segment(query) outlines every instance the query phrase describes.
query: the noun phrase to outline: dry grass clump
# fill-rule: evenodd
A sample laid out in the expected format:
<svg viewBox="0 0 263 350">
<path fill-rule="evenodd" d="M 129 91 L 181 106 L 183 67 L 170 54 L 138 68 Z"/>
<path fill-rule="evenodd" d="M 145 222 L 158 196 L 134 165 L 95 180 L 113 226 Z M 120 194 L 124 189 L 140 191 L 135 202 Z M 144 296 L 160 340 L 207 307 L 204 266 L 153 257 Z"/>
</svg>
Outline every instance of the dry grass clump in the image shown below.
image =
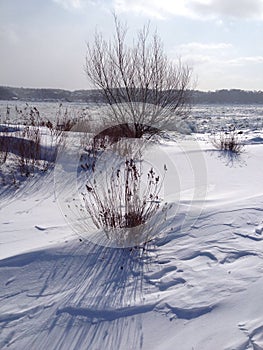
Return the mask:
<svg viewBox="0 0 263 350">
<path fill-rule="evenodd" d="M 242 141 L 242 137 L 243 133 L 242 131 L 238 131 L 234 128 L 227 131 L 223 131 L 218 134 L 213 136 L 212 143 L 216 149 L 238 155 L 242 153 L 244 149 L 244 145 Z"/>
<path fill-rule="evenodd" d="M 58 131 L 69 131 L 79 120 L 81 116 L 73 117 L 66 107 L 64 109 L 62 104 L 59 105 L 58 110 L 54 112 L 53 119 L 49 118 L 43 117 L 36 106 L 30 106 L 27 102 L 24 107 L 19 107 L 15 106 L 12 110 L 7 104 L 5 116 L 2 116 L 0 123 L 10 125 L 10 124 L 17 125 L 45 127 L 49 128 L 53 132 Z"/>
<path fill-rule="evenodd" d="M 166 166 L 162 178 L 157 174 L 153 168 L 150 168 L 147 173 L 143 174 L 142 167 L 143 161 L 137 161 L 133 159 L 127 159 L 115 169 L 112 169 L 112 173 L 108 175 L 102 180 L 96 176 L 96 169 L 93 173 L 92 179 L 88 180 L 86 184 L 86 191 L 82 194 L 86 209 L 93 222 L 98 229 L 102 229 L 106 232 L 107 238 L 117 240 L 125 243 L 125 235 L 135 235 L 135 230 L 139 240 L 143 235 L 144 225 L 155 215 L 160 206 L 161 201 L 160 194 L 165 174 Z M 130 240 L 136 237 L 129 237 Z"/>
<path fill-rule="evenodd" d="M 13 184 L 19 182 L 18 178 L 32 176 L 37 172 L 42 171 L 46 171 L 53 166 L 56 158 L 58 147 L 62 145 L 65 139 L 65 131 L 70 130 L 77 121 L 72 119 L 67 119 L 67 112 L 63 116 L 60 111 L 56 117 L 55 121 L 52 122 L 48 119 L 42 118 L 37 108 L 26 104 L 25 108 L 19 109 L 16 107 L 12 119 L 10 113 L 10 109 L 8 106 L 5 119 L 0 126 L 0 161 L 2 182 L 6 184 L 10 183 L 10 179 Z M 10 123 L 11 119 L 13 123 Z"/>
</svg>

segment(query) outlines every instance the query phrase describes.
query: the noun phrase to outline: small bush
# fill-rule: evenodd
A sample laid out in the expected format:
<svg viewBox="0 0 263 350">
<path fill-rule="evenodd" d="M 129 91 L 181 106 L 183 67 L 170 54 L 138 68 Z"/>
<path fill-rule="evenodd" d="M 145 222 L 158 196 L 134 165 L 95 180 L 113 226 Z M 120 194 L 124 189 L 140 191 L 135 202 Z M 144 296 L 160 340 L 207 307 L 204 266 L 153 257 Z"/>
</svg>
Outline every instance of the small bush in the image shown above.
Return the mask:
<svg viewBox="0 0 263 350">
<path fill-rule="evenodd" d="M 212 143 L 217 149 L 239 155 L 244 149 L 244 145 L 242 142 L 241 138 L 243 133 L 242 131 L 238 131 L 234 129 L 230 129 L 229 131 L 223 131 L 218 135 L 214 135 L 213 140 L 212 138 Z"/>
<path fill-rule="evenodd" d="M 156 173 L 154 169 L 150 168 L 146 175 L 146 179 L 143 179 L 142 166 L 142 162 L 131 159 L 128 159 L 112 172 L 109 178 L 107 177 L 105 183 L 97 182 L 95 176 L 86 183 L 86 191 L 82 194 L 86 209 L 96 227 L 105 231 L 108 239 L 127 244 L 127 236 L 130 242 L 138 242 L 143 235 L 143 225 L 154 216 L 160 206 L 161 201 L 160 194 L 165 173 L 161 179 Z"/>
<path fill-rule="evenodd" d="M 63 144 L 65 137 L 64 131 L 71 127 L 75 122 L 70 119 L 67 120 L 64 116 L 60 118 L 63 122 L 63 127 L 58 127 L 59 119 L 58 119 L 53 123 L 48 120 L 42 119 L 38 110 L 36 107 L 30 107 L 27 103 L 24 109 L 15 108 L 14 114 L 11 119 L 17 124 L 10 124 L 10 109 L 8 106 L 6 119 L 0 126 L 0 153 L 1 177 L 4 183 L 17 183 L 18 177 L 28 177 L 39 171 L 45 171 L 52 167 L 56 158 L 57 148 Z"/>
</svg>

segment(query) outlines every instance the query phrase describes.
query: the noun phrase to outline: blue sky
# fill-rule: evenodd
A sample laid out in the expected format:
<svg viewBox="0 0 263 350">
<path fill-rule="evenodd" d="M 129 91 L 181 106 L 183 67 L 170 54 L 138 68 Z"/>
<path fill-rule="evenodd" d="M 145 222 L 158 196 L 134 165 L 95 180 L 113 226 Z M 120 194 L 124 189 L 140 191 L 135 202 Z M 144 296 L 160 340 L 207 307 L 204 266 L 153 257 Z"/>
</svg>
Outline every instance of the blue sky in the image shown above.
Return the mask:
<svg viewBox="0 0 263 350">
<path fill-rule="evenodd" d="M 96 28 L 101 31 L 106 37 L 110 37 L 113 31 L 113 21 L 111 13 L 115 11 L 121 20 L 127 23 L 131 35 L 135 36 L 138 29 L 150 20 L 151 28 L 156 28 L 164 43 L 165 49 L 171 60 L 179 57 L 193 68 L 197 90 L 211 90 L 237 88 L 249 90 L 263 90 L 263 0 L 43 0 L 0 0 L 0 85 L 24 87 L 41 87 L 70 89 L 85 89 L 90 87 L 84 71 L 86 43 L 92 39 Z"/>
</svg>

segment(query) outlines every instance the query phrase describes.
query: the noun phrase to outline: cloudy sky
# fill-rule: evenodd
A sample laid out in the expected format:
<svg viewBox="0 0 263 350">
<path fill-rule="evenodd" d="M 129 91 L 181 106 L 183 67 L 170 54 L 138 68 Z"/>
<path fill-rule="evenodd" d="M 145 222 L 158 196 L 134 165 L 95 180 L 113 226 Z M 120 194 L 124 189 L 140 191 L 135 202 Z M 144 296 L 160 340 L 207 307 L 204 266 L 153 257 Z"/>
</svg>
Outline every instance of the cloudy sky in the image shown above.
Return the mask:
<svg viewBox="0 0 263 350">
<path fill-rule="evenodd" d="M 180 57 L 192 67 L 197 82 L 196 88 L 200 90 L 211 90 L 237 88 L 249 90 L 263 90 L 263 0 L 43 0 L 0 0 L 0 85 L 24 87 L 44 87 L 70 89 L 85 89 L 90 87 L 84 71 L 86 43 L 92 40 L 95 29 L 101 30 L 104 36 L 109 37 L 113 31 L 112 11 L 116 12 L 121 20 L 127 23 L 130 32 L 135 34 L 140 27 L 149 21 L 153 29 L 157 29 L 164 43 L 165 49 L 171 60 Z"/>
</svg>

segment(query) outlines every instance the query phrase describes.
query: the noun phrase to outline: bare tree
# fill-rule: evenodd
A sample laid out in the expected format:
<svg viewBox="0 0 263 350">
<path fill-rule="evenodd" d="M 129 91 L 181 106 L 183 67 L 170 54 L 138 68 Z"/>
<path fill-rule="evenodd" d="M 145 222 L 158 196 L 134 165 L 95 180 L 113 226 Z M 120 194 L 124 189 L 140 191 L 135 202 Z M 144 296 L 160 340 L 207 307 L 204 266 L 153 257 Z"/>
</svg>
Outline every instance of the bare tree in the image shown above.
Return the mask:
<svg viewBox="0 0 263 350">
<path fill-rule="evenodd" d="M 110 123 L 128 126 L 134 137 L 140 137 L 146 133 L 154 133 L 174 124 L 179 117 L 187 117 L 189 110 L 189 100 L 191 77 L 191 69 L 179 60 L 177 62 L 169 60 L 165 53 L 161 39 L 156 32 L 150 36 L 149 25 L 142 27 L 132 45 L 127 45 L 127 26 L 120 23 L 114 14 L 115 34 L 112 40 L 105 40 L 101 33 L 96 32 L 94 42 L 87 44 L 86 67 L 86 72 L 89 79 L 100 91 L 109 108 L 107 113 Z"/>
</svg>

